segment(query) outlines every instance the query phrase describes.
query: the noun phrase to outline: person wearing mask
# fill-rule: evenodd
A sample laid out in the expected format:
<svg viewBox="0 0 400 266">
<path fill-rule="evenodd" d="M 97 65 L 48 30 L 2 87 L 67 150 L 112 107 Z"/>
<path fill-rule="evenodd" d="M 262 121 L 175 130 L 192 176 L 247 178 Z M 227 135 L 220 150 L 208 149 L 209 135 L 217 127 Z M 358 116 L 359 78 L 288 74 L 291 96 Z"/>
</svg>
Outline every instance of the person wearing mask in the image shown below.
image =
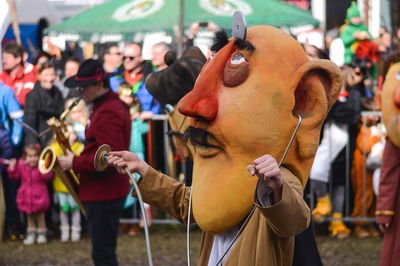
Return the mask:
<svg viewBox="0 0 400 266">
<path fill-rule="evenodd" d="M 213 56 L 202 69 L 192 90 L 179 101 L 177 108 L 180 113 L 188 117 L 190 125 L 184 132 L 174 131 L 187 137 L 194 148 L 193 187 L 189 188 L 174 178 L 167 177 L 151 167 L 136 155 L 127 151 L 113 151 L 108 154 L 107 161 L 123 173 L 129 171 L 141 174 L 139 186 L 144 201 L 162 209 L 182 223 L 196 222 L 203 232 L 198 265 L 255 265 L 259 264 L 278 265 L 291 265 L 293 257 L 294 236 L 308 227 L 310 212 L 302 196 L 318 143 L 321 126 L 326 114 L 337 98 L 342 83 L 339 70 L 334 63 L 324 60 L 310 62 L 300 45 L 288 34 L 268 26 L 258 26 L 240 32 L 230 39 L 225 35 L 220 36 L 213 47 Z M 297 114 L 304 115 L 304 121 L 298 128 L 293 144 L 284 157 L 285 150 L 300 120 Z M 285 67 L 277 68 L 278 62 L 286 62 Z M 232 130 L 233 124 L 242 130 Z"/>
</svg>

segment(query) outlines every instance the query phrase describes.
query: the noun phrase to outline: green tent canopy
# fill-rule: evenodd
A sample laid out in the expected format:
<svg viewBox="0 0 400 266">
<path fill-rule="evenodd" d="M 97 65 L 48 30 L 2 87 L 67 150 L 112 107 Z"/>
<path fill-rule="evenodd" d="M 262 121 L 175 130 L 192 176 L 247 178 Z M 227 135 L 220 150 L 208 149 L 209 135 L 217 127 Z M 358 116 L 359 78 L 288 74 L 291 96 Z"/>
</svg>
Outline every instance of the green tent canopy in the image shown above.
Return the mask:
<svg viewBox="0 0 400 266">
<path fill-rule="evenodd" d="M 116 41 L 141 41 L 145 33 L 163 31 L 170 35 L 178 28 L 180 12 L 180 0 L 111 0 L 75 16 L 47 29 L 46 33 L 50 36 L 64 36 L 66 40 L 99 42 Z M 194 21 L 212 21 L 229 33 L 231 31 L 232 15 L 235 10 L 241 10 L 245 15 L 249 27 L 257 25 L 270 25 L 284 29 L 293 34 L 299 27 L 304 30 L 318 27 L 319 22 L 307 11 L 279 0 L 184 0 L 183 15 L 184 28 L 188 29 Z"/>
</svg>

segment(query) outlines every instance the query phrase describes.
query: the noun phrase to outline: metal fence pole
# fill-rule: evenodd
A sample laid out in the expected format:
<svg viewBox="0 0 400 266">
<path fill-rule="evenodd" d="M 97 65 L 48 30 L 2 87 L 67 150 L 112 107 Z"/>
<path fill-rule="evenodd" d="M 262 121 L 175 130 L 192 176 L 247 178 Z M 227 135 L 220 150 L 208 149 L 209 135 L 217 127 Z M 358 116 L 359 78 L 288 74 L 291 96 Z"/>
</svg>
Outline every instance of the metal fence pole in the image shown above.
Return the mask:
<svg viewBox="0 0 400 266">
<path fill-rule="evenodd" d="M 366 116 L 363 116 L 363 216 L 361 217 L 366 217 L 366 198 L 365 200 L 366 194 L 366 177 L 367 173 L 366 168 Z"/>
<path fill-rule="evenodd" d="M 346 170 L 345 176 L 346 180 L 345 189 L 345 199 L 346 209 L 345 214 L 346 212 L 346 217 L 349 217 L 350 215 L 350 177 L 351 179 L 350 173 L 351 169 L 350 160 L 351 157 L 350 152 L 350 135 L 348 135 L 348 140 L 346 146 Z"/>
</svg>

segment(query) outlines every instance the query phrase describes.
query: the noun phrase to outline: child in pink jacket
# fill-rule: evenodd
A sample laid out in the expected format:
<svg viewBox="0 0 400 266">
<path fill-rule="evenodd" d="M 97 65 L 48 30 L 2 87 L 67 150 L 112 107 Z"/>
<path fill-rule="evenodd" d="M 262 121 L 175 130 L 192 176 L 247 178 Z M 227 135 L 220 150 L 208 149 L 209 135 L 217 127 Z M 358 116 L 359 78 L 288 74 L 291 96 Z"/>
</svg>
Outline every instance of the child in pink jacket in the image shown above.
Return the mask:
<svg viewBox="0 0 400 266">
<path fill-rule="evenodd" d="M 18 190 L 16 200 L 19 211 L 27 213 L 27 236 L 23 244 L 30 245 L 36 241 L 39 244 L 47 242 L 46 234 L 45 211 L 49 209 L 50 205 L 50 199 L 46 183 L 52 179 L 54 173 L 40 174 L 38 167 L 38 162 L 40 150 L 38 144 L 30 144 L 26 146 L 25 145 L 23 157 L 17 162 L 16 158 L 10 159 L 10 163 L 7 169 L 11 179 L 20 179 L 20 186 Z"/>
</svg>

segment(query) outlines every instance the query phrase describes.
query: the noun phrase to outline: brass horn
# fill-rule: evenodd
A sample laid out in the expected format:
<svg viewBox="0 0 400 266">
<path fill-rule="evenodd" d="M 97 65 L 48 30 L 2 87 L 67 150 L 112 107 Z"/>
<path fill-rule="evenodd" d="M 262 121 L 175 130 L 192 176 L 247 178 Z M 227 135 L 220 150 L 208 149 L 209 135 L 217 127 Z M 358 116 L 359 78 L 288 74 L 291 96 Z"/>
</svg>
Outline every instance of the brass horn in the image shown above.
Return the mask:
<svg viewBox="0 0 400 266">
<path fill-rule="evenodd" d="M 42 174 L 46 174 L 53 170 L 54 165 L 56 161 L 56 154 L 54 150 L 51 146 L 48 146 L 44 149 L 43 149 L 39 157 L 39 161 L 38 166 L 39 170 Z"/>
<path fill-rule="evenodd" d="M 79 185 L 79 181 L 72 169 L 68 171 L 63 171 L 58 163 L 57 158 L 55 151 L 51 146 L 47 146 L 41 153 L 39 157 L 38 167 L 40 172 L 43 174 L 45 174 L 53 170 L 55 174 L 59 177 L 64 184 L 75 201 L 80 208 L 85 217 L 87 217 L 85 210 L 81 201 L 80 200 L 76 191 L 76 187 Z M 71 150 L 68 139 L 69 135 L 67 128 L 64 122 L 65 118 L 75 105 L 78 105 L 79 99 L 76 100 L 61 114 L 60 119 L 53 117 L 48 120 L 47 123 L 55 136 L 56 140 L 62 149 L 64 154 L 66 154 L 67 150 Z"/>
</svg>

